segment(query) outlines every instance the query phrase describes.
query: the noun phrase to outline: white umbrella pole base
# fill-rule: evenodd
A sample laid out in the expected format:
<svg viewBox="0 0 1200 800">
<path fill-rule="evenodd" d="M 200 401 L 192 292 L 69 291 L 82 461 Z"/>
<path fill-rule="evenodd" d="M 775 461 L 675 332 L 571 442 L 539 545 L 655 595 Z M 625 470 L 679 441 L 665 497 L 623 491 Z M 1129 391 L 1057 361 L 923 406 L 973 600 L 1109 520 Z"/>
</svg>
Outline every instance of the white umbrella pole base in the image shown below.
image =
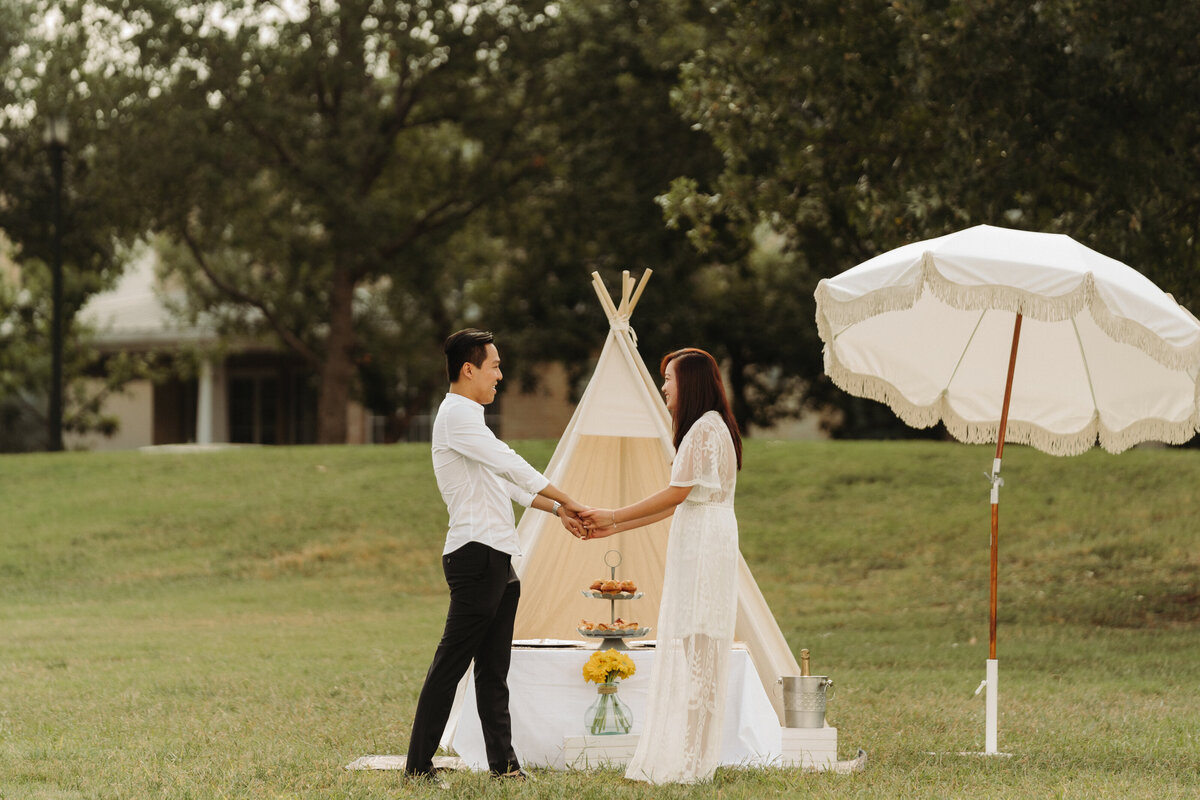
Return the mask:
<svg viewBox="0 0 1200 800">
<path fill-rule="evenodd" d="M 986 706 L 985 727 L 985 751 L 958 751 L 957 756 L 983 756 L 1012 757 L 1012 753 L 999 752 L 997 747 L 998 693 L 998 660 L 989 658 L 986 663 L 986 677 L 975 692 L 976 696 L 986 688 L 985 702 Z M 936 752 L 929 755 L 941 755 Z"/>
<path fill-rule="evenodd" d="M 993 658 L 986 661 L 986 679 L 985 750 L 985 754 L 995 754 L 999 751 L 997 746 L 998 710 L 998 660 Z"/>
<path fill-rule="evenodd" d="M 998 751 L 997 743 L 998 713 L 998 659 L 988 659 L 986 663 L 986 678 L 984 684 L 986 690 L 985 699 L 986 708 L 985 717 L 985 752 L 961 752 L 960 755 L 992 756 L 1011 757 L 1012 753 L 1003 753 Z"/>
</svg>

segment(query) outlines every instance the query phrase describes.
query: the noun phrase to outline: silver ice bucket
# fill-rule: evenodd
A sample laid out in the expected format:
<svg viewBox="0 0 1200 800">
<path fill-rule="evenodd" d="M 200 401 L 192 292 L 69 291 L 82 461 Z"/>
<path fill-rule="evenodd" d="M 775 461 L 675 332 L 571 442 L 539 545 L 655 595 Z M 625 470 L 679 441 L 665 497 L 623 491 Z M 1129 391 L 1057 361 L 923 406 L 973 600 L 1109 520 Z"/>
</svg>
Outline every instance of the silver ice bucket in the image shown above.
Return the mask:
<svg viewBox="0 0 1200 800">
<path fill-rule="evenodd" d="M 826 676 L 783 676 L 778 680 L 782 685 L 785 716 L 785 727 L 794 728 L 824 728 L 828 689 L 834 682 Z"/>
</svg>

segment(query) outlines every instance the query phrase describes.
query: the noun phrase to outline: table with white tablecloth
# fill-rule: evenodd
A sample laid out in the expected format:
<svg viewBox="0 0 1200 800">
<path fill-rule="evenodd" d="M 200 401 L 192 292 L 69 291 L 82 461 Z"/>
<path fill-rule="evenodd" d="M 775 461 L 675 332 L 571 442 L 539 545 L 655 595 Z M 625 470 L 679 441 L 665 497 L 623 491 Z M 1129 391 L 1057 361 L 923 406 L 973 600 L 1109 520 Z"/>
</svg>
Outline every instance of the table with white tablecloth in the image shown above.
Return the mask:
<svg viewBox="0 0 1200 800">
<path fill-rule="evenodd" d="M 514 647 L 508 680 L 514 749 L 523 766 L 565 769 L 564 739 L 585 734 L 585 713 L 597 696 L 596 685 L 585 681 L 581 670 L 594 650 L 586 648 Z M 782 748 L 780 723 L 747 651 L 736 647 L 731 651 L 728 687 L 722 739 L 721 764 L 751 766 L 779 763 Z M 470 769 L 487 769 L 486 754 L 475 701 L 473 680 L 469 677 L 452 743 L 454 749 Z M 629 706 L 633 717 L 632 734 L 640 733 L 644 721 L 651 670 L 656 655 L 653 649 L 636 647 L 628 651 L 636 667 L 636 674 L 620 682 L 619 697 Z"/>
</svg>

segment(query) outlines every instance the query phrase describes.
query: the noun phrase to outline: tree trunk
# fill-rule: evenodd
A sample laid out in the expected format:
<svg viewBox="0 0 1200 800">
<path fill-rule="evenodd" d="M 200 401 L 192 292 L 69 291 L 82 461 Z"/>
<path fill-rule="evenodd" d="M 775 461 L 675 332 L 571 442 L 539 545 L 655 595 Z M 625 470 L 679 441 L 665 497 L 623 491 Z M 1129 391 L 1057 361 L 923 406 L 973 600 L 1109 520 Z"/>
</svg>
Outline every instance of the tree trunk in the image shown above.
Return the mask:
<svg viewBox="0 0 1200 800">
<path fill-rule="evenodd" d="M 320 369 L 320 385 L 318 399 L 318 418 L 317 441 L 321 444 L 345 444 L 347 437 L 347 415 L 350 393 L 350 387 L 354 372 L 352 353 L 354 342 L 353 317 L 353 298 L 354 284 L 347 270 L 335 267 L 329 303 L 329 326 L 325 357 Z"/>
<path fill-rule="evenodd" d="M 728 374 L 731 395 L 729 399 L 734 417 L 743 436 L 747 435 L 750 414 L 749 403 L 746 396 L 747 384 L 745 373 L 746 366 L 743 359 L 738 354 L 731 354 Z"/>
</svg>

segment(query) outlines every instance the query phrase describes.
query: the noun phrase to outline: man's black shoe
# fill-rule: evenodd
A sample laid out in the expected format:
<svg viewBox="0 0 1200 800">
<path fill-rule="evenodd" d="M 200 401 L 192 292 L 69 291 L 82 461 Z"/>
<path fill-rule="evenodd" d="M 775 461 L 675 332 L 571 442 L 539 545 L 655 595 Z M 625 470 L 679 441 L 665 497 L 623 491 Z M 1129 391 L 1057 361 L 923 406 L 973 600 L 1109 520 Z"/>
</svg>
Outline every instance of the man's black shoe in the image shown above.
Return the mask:
<svg viewBox="0 0 1200 800">
<path fill-rule="evenodd" d="M 531 776 L 530 776 L 521 769 L 518 769 L 503 773 L 492 772 L 492 778 L 523 781 L 532 780 Z"/>
<path fill-rule="evenodd" d="M 427 770 L 411 770 L 405 769 L 405 776 L 408 781 L 418 781 L 424 783 L 428 783 L 442 789 L 449 789 L 449 784 L 437 775 L 442 771 L 436 767 L 431 767 Z"/>
</svg>

